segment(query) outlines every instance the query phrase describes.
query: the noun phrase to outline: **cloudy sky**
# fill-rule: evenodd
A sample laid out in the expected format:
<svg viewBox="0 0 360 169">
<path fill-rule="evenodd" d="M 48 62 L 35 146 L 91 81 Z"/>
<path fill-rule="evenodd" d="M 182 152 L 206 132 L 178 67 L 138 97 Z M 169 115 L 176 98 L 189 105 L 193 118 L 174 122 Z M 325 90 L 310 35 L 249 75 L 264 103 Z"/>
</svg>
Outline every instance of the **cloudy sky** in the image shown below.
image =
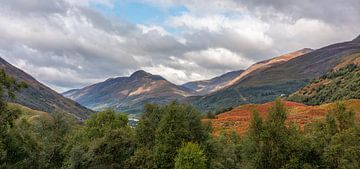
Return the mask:
<svg viewBox="0 0 360 169">
<path fill-rule="evenodd" d="M 129 75 L 134 71 L 141 69 L 152 73 L 161 75 L 174 83 L 179 84 L 193 80 L 206 79 L 233 70 L 244 69 L 255 62 L 292 51 L 307 47 L 318 48 L 331 43 L 351 40 L 360 34 L 360 0 L 226 0 L 0 0 L 0 56 L 33 76 L 40 81 L 61 92 L 73 88 L 79 88 L 112 77 Z"/>
</svg>

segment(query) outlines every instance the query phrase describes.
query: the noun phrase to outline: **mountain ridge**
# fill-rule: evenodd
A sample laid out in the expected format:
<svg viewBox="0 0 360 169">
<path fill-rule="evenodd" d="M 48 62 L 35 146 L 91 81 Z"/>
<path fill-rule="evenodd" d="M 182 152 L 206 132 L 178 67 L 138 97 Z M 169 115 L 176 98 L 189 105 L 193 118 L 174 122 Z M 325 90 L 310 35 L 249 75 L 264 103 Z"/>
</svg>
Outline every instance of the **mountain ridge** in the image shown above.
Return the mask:
<svg viewBox="0 0 360 169">
<path fill-rule="evenodd" d="M 329 45 L 299 56 L 282 63 L 248 75 L 230 86 L 223 89 L 207 95 L 199 97 L 192 97 L 187 100 L 187 103 L 192 103 L 194 106 L 203 111 L 215 111 L 230 107 L 239 106 L 237 105 L 252 103 L 265 103 L 283 95 L 288 95 L 296 91 L 304 86 L 314 78 L 322 75 L 328 72 L 339 64 L 343 58 L 355 53 L 360 52 L 360 43 L 353 41 L 348 41 Z"/>
</svg>

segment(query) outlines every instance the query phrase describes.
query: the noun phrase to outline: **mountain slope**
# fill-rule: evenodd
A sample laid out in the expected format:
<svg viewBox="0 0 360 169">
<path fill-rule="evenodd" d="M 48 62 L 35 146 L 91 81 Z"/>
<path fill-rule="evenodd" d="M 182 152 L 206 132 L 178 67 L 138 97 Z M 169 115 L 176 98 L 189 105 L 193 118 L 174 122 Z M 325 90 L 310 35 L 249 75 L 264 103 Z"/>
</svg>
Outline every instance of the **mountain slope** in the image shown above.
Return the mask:
<svg viewBox="0 0 360 169">
<path fill-rule="evenodd" d="M 182 85 L 182 86 L 190 89 L 195 91 L 199 94 L 201 95 L 208 94 L 212 92 L 214 92 L 218 90 L 223 86 L 233 79 L 239 76 L 245 70 L 237 70 L 239 71 L 234 71 L 226 73 L 220 76 L 213 78 L 209 80 L 205 80 L 199 81 L 189 82 Z"/>
<path fill-rule="evenodd" d="M 266 66 L 251 72 L 240 78 L 223 89 L 205 96 L 199 97 L 191 97 L 188 101 L 203 111 L 214 111 L 225 108 L 237 106 L 241 104 L 252 103 L 262 103 L 270 101 L 279 96 L 291 94 L 304 86 L 311 80 L 328 72 L 339 64 L 345 58 L 355 53 L 360 52 L 360 44 L 356 38 L 355 40 L 331 45 L 290 59 L 273 65 Z M 247 72 L 246 70 L 243 74 Z"/>
<path fill-rule="evenodd" d="M 25 82 L 28 86 L 28 88 L 22 90 L 16 93 L 16 97 L 15 102 L 36 110 L 47 112 L 62 111 L 69 113 L 73 115 L 79 119 L 86 119 L 94 112 L 90 110 L 71 100 L 66 98 L 44 85 L 39 82 L 28 74 L 21 70 L 13 66 L 1 58 L 0 59 L 0 69 L 4 69 L 6 73 L 13 77 L 16 80 Z"/>
<path fill-rule="evenodd" d="M 143 108 L 144 104 L 149 103 L 163 104 L 178 100 L 195 94 L 195 92 L 189 89 L 171 83 L 162 77 L 157 75 L 153 75 L 141 70 L 134 73 L 129 77 L 121 77 L 109 79 L 103 82 L 92 85 L 81 89 L 73 90 L 63 93 L 63 95 L 78 102 L 87 107 L 96 110 L 100 110 L 108 108 L 113 108 L 119 111 L 131 113 L 140 113 Z"/>
<path fill-rule="evenodd" d="M 237 83 L 238 83 L 246 77 L 254 74 L 259 73 L 269 68 L 278 66 L 279 65 L 289 61 L 290 60 L 303 55 L 311 52 L 314 51 L 313 49 L 306 48 L 286 54 L 267 60 L 259 62 L 251 66 L 247 69 L 241 74 L 229 82 L 225 87 L 231 86 Z"/>
<path fill-rule="evenodd" d="M 288 100 L 299 102 L 309 105 L 317 105 L 331 102 L 339 100 L 354 99 L 360 99 L 360 66 L 354 64 L 350 64 L 350 65 L 334 71 L 328 73 L 314 80 L 308 85 L 291 95 Z M 360 52 L 354 56 L 357 56 L 357 60 L 360 60 Z"/>
</svg>

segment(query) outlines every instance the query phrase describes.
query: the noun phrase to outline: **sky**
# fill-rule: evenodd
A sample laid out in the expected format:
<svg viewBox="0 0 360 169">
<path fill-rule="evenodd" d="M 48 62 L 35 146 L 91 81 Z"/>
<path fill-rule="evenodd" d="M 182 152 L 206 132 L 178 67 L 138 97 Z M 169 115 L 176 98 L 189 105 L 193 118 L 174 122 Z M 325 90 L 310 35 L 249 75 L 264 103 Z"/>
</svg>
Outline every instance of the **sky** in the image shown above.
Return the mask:
<svg viewBox="0 0 360 169">
<path fill-rule="evenodd" d="M 360 34 L 360 0 L 215 0 L 0 0 L 0 56 L 9 62 L 25 71 L 40 81 L 59 92 L 75 88 L 80 88 L 113 77 L 128 76 L 133 72 L 141 69 L 164 77 L 175 84 L 180 84 L 190 81 L 208 79 L 229 71 L 244 69 L 256 62 L 303 48 L 311 48 L 316 49 L 333 43 L 351 40 Z"/>
</svg>

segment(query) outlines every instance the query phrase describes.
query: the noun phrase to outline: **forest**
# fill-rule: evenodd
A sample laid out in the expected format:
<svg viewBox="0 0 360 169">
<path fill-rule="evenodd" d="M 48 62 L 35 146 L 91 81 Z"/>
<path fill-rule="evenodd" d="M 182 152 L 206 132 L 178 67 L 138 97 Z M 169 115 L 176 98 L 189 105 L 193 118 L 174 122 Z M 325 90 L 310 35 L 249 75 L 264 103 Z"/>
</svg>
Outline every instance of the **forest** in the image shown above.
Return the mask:
<svg viewBox="0 0 360 169">
<path fill-rule="evenodd" d="M 300 129 L 296 124 L 289 124 L 285 122 L 288 112 L 280 99 L 276 100 L 273 106 L 269 111 L 267 118 L 261 118 L 255 109 L 247 134 L 239 135 L 234 132 L 224 131 L 218 137 L 212 134 L 211 124 L 206 123 L 202 120 L 204 116 L 193 107 L 174 102 L 164 106 L 160 106 L 148 104 L 138 124 L 134 128 L 128 125 L 127 115 L 108 110 L 94 114 L 84 122 L 78 122 L 72 116 L 58 111 L 51 114 L 46 118 L 33 116 L 27 119 L 26 112 L 8 105 L 5 98 L 14 97 L 14 92 L 27 86 L 19 83 L 1 71 L 0 75 L 1 93 L 0 106 L 0 168 L 13 169 L 23 168 L 46 169 L 68 168 L 73 169 L 91 168 L 148 169 L 154 168 L 163 169 L 206 169 L 266 168 L 270 169 L 287 168 L 360 168 L 360 127 L 355 117 L 355 113 L 340 102 L 327 114 L 325 119 L 308 125 L 304 129 Z"/>
</svg>

